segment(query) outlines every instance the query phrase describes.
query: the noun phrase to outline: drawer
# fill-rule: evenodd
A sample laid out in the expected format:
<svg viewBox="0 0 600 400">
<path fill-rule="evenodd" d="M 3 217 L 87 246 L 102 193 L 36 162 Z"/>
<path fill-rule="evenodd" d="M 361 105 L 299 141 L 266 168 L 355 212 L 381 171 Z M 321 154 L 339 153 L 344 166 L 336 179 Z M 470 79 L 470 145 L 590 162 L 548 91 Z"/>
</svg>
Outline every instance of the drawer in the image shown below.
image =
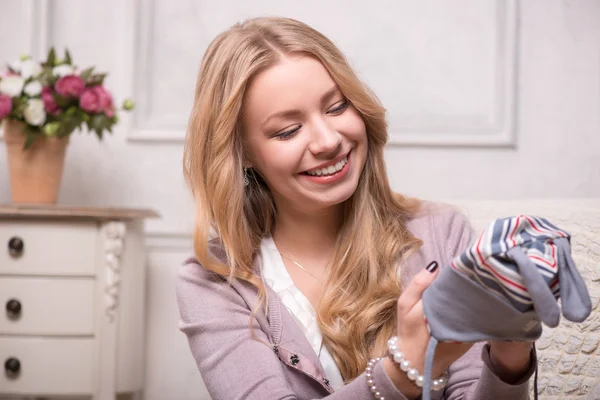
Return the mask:
<svg viewBox="0 0 600 400">
<path fill-rule="evenodd" d="M 0 274 L 39 275 L 80 275 L 87 276 L 95 274 L 95 266 L 96 256 L 95 252 L 98 235 L 95 222 L 59 222 L 47 220 L 31 221 L 0 220 Z"/>
<path fill-rule="evenodd" d="M 93 386 L 94 339 L 66 339 L 62 338 L 50 339 L 7 337 L 0 336 L 0 365 L 3 371 L 0 375 L 0 384 L 1 392 L 5 394 L 52 395 L 74 395 L 91 393 Z M 14 359 L 9 363 L 14 368 L 18 359 L 19 371 L 17 375 L 11 377 L 7 372 L 7 360 Z"/>
<path fill-rule="evenodd" d="M 91 278 L 66 278 L 13 277 L 5 276 L 0 278 L 0 298 L 2 310 L 0 318 L 0 334 L 57 335 L 92 335 L 94 331 L 95 280 Z"/>
</svg>

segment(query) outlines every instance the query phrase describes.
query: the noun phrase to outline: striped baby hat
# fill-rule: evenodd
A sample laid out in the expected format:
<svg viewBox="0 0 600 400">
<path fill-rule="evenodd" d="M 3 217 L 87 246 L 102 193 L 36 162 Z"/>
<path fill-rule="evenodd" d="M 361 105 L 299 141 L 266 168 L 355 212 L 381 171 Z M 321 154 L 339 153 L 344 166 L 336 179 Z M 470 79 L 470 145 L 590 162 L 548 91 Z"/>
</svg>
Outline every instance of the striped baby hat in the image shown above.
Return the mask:
<svg viewBox="0 0 600 400">
<path fill-rule="evenodd" d="M 447 268 L 443 268 L 437 278 L 423 293 L 424 312 L 431 335 L 427 351 L 424 377 L 423 400 L 430 400 L 431 376 L 435 349 L 439 341 L 478 342 L 491 340 L 524 341 L 536 341 L 542 334 L 542 323 L 550 327 L 556 327 L 560 321 L 561 309 L 563 317 L 574 322 L 582 322 L 591 314 L 592 306 L 588 290 L 571 256 L 570 235 L 544 218 L 528 215 L 494 219 L 468 249 L 456 257 Z M 533 392 L 537 399 L 537 387 Z"/>
</svg>

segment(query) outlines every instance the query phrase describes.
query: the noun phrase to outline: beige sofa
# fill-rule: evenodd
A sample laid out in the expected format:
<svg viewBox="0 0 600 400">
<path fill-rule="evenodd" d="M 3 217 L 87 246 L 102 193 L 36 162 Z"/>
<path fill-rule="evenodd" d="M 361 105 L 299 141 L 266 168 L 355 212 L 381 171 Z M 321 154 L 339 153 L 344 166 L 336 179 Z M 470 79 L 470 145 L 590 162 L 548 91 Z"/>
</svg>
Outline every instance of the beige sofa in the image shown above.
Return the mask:
<svg viewBox="0 0 600 400">
<path fill-rule="evenodd" d="M 563 229 L 567 230 L 572 236 L 572 249 L 575 261 L 587 284 L 592 299 L 593 309 L 591 316 L 583 323 L 574 324 L 562 318 L 560 325 L 553 329 L 544 326 L 544 333 L 537 343 L 539 358 L 538 392 L 540 399 L 600 400 L 600 216 L 600 198 L 580 200 L 473 201 L 447 201 L 460 207 L 469 217 L 475 228 L 480 232 L 493 218 L 522 214 L 532 214 L 547 218 L 551 222 Z"/>
</svg>

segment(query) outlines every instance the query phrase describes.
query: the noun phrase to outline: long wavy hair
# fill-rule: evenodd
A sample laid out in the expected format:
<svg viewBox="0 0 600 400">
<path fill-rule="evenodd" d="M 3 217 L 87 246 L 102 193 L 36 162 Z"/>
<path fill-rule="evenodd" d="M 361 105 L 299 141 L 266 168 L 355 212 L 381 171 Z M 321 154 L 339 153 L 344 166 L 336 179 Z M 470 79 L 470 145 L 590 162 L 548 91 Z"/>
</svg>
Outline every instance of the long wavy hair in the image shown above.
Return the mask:
<svg viewBox="0 0 600 400">
<path fill-rule="evenodd" d="M 195 200 L 196 216 L 194 235 L 194 249 L 199 262 L 207 269 L 228 278 L 246 281 L 258 289 L 260 304 L 264 304 L 265 287 L 252 265 L 263 237 L 271 234 L 277 210 L 269 188 L 256 172 L 247 187 L 243 185 L 245 159 L 240 120 L 246 91 L 253 77 L 279 62 L 287 55 L 302 55 L 315 58 L 323 64 L 344 95 L 360 114 L 365 123 L 368 140 L 368 153 L 356 192 L 343 204 L 344 215 L 320 303 L 316 312 L 324 343 L 334 358 L 346 383 L 364 370 L 370 357 L 385 354 L 387 339 L 394 334 L 396 325 L 396 304 L 401 291 L 398 268 L 401 258 L 416 250 L 422 244 L 406 229 L 406 221 L 417 212 L 419 201 L 393 193 L 388 181 L 383 152 L 388 137 L 385 111 L 374 94 L 358 78 L 341 52 L 328 38 L 305 24 L 292 19 L 271 17 L 250 19 L 235 25 L 215 38 L 206 51 L 200 67 L 184 150 L 184 173 Z M 209 241 L 212 233 L 217 235 L 228 261 L 224 263 L 211 254 Z"/>
</svg>

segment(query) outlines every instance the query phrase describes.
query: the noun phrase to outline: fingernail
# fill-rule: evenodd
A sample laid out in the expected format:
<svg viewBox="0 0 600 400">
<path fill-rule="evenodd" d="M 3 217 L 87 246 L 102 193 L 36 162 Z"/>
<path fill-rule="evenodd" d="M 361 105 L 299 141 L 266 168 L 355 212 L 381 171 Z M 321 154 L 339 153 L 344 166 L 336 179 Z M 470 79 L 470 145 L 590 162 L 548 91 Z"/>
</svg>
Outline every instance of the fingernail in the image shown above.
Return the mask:
<svg viewBox="0 0 600 400">
<path fill-rule="evenodd" d="M 436 261 L 432 261 L 426 268 L 428 272 L 429 271 L 431 273 L 435 272 L 438 267 L 438 263 Z"/>
</svg>

